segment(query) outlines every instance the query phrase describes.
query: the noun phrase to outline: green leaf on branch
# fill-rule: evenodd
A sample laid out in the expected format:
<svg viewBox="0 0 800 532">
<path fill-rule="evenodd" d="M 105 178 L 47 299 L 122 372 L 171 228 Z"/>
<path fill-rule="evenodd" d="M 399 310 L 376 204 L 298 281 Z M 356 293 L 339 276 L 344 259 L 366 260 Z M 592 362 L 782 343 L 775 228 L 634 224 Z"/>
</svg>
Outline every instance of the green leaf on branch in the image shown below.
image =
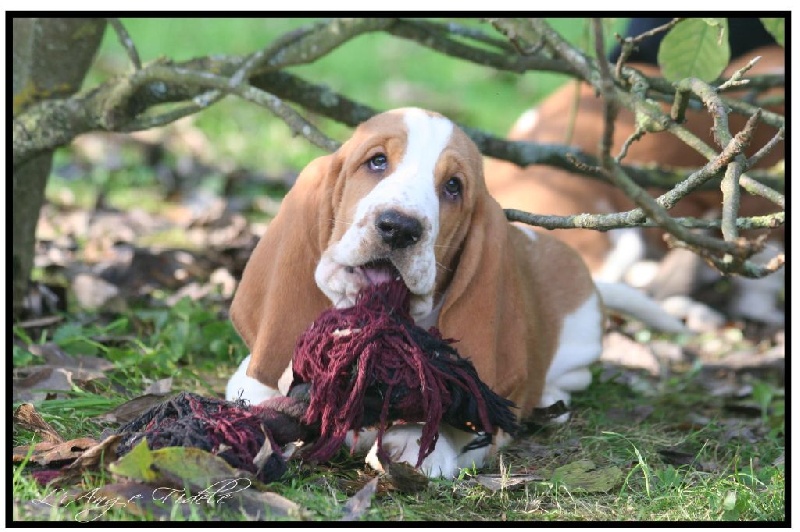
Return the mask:
<svg viewBox="0 0 800 532">
<path fill-rule="evenodd" d="M 785 19 L 781 18 L 760 18 L 761 21 L 764 27 L 775 39 L 782 47 L 785 47 Z"/>
<path fill-rule="evenodd" d="M 727 19 L 723 18 L 703 18 L 702 20 L 709 26 L 715 30 L 716 30 L 716 41 L 718 45 L 721 45 L 727 33 Z"/>
<path fill-rule="evenodd" d="M 658 62 L 664 77 L 670 81 L 677 81 L 684 78 L 695 77 L 707 82 L 715 80 L 723 71 L 730 61 L 730 48 L 727 37 L 728 31 L 728 19 L 688 19 L 678 24 L 667 33 L 659 47 Z"/>
</svg>

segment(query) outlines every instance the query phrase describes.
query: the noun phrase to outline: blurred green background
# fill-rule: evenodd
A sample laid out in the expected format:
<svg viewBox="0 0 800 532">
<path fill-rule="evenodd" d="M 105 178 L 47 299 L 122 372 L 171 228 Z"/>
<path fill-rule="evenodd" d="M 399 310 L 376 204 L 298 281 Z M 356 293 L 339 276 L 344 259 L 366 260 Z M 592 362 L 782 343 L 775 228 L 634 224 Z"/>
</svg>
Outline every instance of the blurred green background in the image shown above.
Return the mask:
<svg viewBox="0 0 800 532">
<path fill-rule="evenodd" d="M 323 84 L 355 100 L 380 109 L 404 106 L 421 106 L 441 112 L 465 124 L 503 136 L 521 113 L 568 79 L 563 76 L 533 72 L 522 75 L 498 71 L 445 56 L 412 42 L 380 33 L 358 36 L 311 65 L 297 67 L 290 70 L 314 83 Z M 174 18 L 130 18 L 122 20 L 137 46 L 143 63 L 164 56 L 179 61 L 210 54 L 246 54 L 265 47 L 282 34 L 321 19 L 275 18 Z M 239 164 L 269 172 L 296 171 L 321 152 L 303 139 L 292 137 L 287 127 L 265 110 L 231 96 L 195 118 L 195 125 L 211 138 L 221 157 L 233 157 Z M 87 85 L 129 68 L 128 61 L 113 31 L 109 28 Z M 559 31 L 572 42 L 587 50 L 590 34 L 587 18 L 562 19 L 547 19 Z M 613 44 L 613 31 L 621 31 L 627 19 L 607 19 L 606 35 L 609 45 Z M 347 136 L 347 128 L 323 122 L 320 127 L 328 134 L 340 140 Z M 499 37 L 489 24 L 476 19 L 456 19 L 457 23 L 480 28 Z"/>
<path fill-rule="evenodd" d="M 280 199 L 298 172 L 322 151 L 303 138 L 294 136 L 286 125 L 267 110 L 230 95 L 208 109 L 170 125 L 135 134 L 92 134 L 79 137 L 73 145 L 57 151 L 46 194 L 51 203 L 91 209 L 101 200 L 109 207 L 125 210 L 135 207 L 154 212 L 163 210 L 165 202 L 180 201 L 187 191 L 204 191 L 215 196 Z M 356 37 L 314 63 L 288 69 L 311 83 L 326 85 L 337 92 L 379 110 L 415 105 L 442 113 L 459 122 L 503 137 L 520 114 L 570 79 L 566 76 L 540 72 L 520 74 L 500 71 L 441 54 L 418 44 L 383 33 L 372 33 Z M 179 61 L 210 55 L 246 55 L 266 47 L 282 34 L 323 19 L 276 18 L 122 18 L 144 64 L 161 57 Z M 86 90 L 108 79 L 131 71 L 130 62 L 114 31 L 108 26 L 101 48 L 83 86 Z M 591 54 L 589 19 L 583 18 L 547 19 L 563 36 Z M 329 136 L 342 142 L 351 134 L 348 127 L 297 108 Z M 477 19 L 434 19 L 442 22 L 453 21 L 503 39 L 490 24 Z M 604 19 L 607 49 L 614 45 L 614 32 L 621 32 L 629 19 Z M 245 209 L 252 220 L 270 217 L 259 206 Z M 143 149 L 143 143 L 159 150 L 158 162 L 153 161 L 154 148 Z M 246 179 L 232 178 L 245 173 Z"/>
</svg>

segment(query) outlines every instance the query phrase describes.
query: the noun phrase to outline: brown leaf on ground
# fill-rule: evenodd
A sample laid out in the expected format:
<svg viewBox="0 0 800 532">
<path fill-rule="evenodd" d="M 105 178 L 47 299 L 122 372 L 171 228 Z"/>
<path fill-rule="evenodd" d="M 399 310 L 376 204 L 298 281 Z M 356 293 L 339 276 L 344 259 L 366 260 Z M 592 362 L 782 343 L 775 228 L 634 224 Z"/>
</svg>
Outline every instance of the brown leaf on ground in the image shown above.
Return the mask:
<svg viewBox="0 0 800 532">
<path fill-rule="evenodd" d="M 393 489 L 403 493 L 413 494 L 426 489 L 429 483 L 429 478 L 407 463 L 399 462 L 390 462 L 387 464 L 383 464 L 386 474 L 386 479 L 391 487 Z"/>
<path fill-rule="evenodd" d="M 95 445 L 87 449 L 71 464 L 66 468 L 81 471 L 89 469 L 95 469 L 99 466 L 108 464 L 116 459 L 116 449 L 121 437 L 118 435 L 110 435 Z"/>
<path fill-rule="evenodd" d="M 697 454 L 683 451 L 678 448 L 665 448 L 657 451 L 664 463 L 675 466 L 690 466 L 699 471 L 711 473 L 715 473 L 720 471 L 720 467 L 716 462 L 710 461 L 700 461 Z"/>
<path fill-rule="evenodd" d="M 74 384 L 83 384 L 92 380 L 104 378 L 106 371 L 114 368 L 114 364 L 106 359 L 92 356 L 74 356 L 67 353 L 53 342 L 27 345 L 26 349 L 32 353 L 45 359 L 45 364 L 13 369 L 13 401 L 23 401 L 37 403 L 48 398 L 50 393 L 55 392 L 72 390 Z"/>
<path fill-rule="evenodd" d="M 153 406 L 162 403 L 169 394 L 157 393 L 148 393 L 130 400 L 118 406 L 106 413 L 95 417 L 94 420 L 104 422 L 124 424 L 134 419 Z"/>
<path fill-rule="evenodd" d="M 612 331 L 604 336 L 603 343 L 603 349 L 600 360 L 604 362 L 610 363 L 628 368 L 643 369 L 653 375 L 659 375 L 661 368 L 659 363 L 652 351 L 647 345 L 637 342 L 620 333 Z"/>
<path fill-rule="evenodd" d="M 247 490 L 240 493 L 240 498 L 233 500 L 231 504 L 239 503 L 239 509 L 245 513 L 249 518 L 256 520 L 262 520 L 280 517 L 286 517 L 300 519 L 305 519 L 310 517 L 309 513 L 298 504 L 274 492 L 260 492 L 253 490 Z"/>
<path fill-rule="evenodd" d="M 33 471 L 34 478 L 41 484 L 46 484 L 57 487 L 67 486 L 79 482 L 85 471 L 90 470 L 99 470 L 116 459 L 116 450 L 120 437 L 116 435 L 112 435 L 105 438 L 99 443 L 90 447 L 83 452 L 71 463 L 65 466 L 51 467 L 46 470 Z"/>
<path fill-rule="evenodd" d="M 35 403 L 43 402 L 55 392 L 55 397 L 59 396 L 58 391 L 72 391 L 72 373 L 62 368 L 55 368 L 48 366 L 33 366 L 26 368 L 18 368 L 14 370 L 12 384 L 13 391 L 12 395 L 14 403 L 20 401 Z"/>
<path fill-rule="evenodd" d="M 666 464 L 678 466 L 689 465 L 695 465 L 697 461 L 697 457 L 696 454 L 682 451 L 678 449 L 661 449 L 657 451 L 664 463 Z"/>
<path fill-rule="evenodd" d="M 755 346 L 749 349 L 733 350 L 727 352 L 724 356 L 711 360 L 704 360 L 703 371 L 706 375 L 731 373 L 737 376 L 747 374 L 761 379 L 774 381 L 779 385 L 784 385 L 786 368 L 785 353 L 785 346 L 777 345 L 764 351 L 759 351 Z"/>
<path fill-rule="evenodd" d="M 373 497 L 376 491 L 379 480 L 376 476 L 347 501 L 344 506 L 344 512 L 339 521 L 355 521 L 361 518 L 369 508 Z"/>
<path fill-rule="evenodd" d="M 24 403 L 17 408 L 14 413 L 13 421 L 22 428 L 27 430 L 31 430 L 43 438 L 46 443 L 64 443 L 63 439 L 53 427 L 43 419 L 32 404 L 28 403 Z"/>
<path fill-rule="evenodd" d="M 608 418 L 613 421 L 626 421 L 632 423 L 639 423 L 645 420 L 654 412 L 655 408 L 650 405 L 638 405 L 631 408 L 609 408 L 604 412 Z"/>
<path fill-rule="evenodd" d="M 569 409 L 563 401 L 560 400 L 555 403 L 547 407 L 538 408 L 534 408 L 530 417 L 526 419 L 526 421 L 537 425 L 546 425 L 562 415 L 569 413 Z"/>
<path fill-rule="evenodd" d="M 750 422 L 734 419 L 729 419 L 722 422 L 726 429 L 720 438 L 721 442 L 726 443 L 732 440 L 737 440 L 748 443 L 755 444 L 763 440 L 760 428 L 763 429 L 763 425 L 760 420 L 754 420 Z"/>
<path fill-rule="evenodd" d="M 522 474 L 480 474 L 475 477 L 474 481 L 479 484 L 495 492 L 503 490 L 511 491 L 524 488 L 527 485 L 534 482 L 541 482 L 547 480 L 540 475 Z"/>
<path fill-rule="evenodd" d="M 94 377 L 85 377 L 80 373 L 83 371 L 87 372 L 87 376 L 95 374 L 90 372 L 104 372 L 114 368 L 114 364 L 107 359 L 99 357 L 79 355 L 75 356 L 68 354 L 56 344 L 52 342 L 48 342 L 43 344 L 32 344 L 26 347 L 33 354 L 43 357 L 46 365 L 57 367 L 61 367 L 73 372 L 75 380 L 88 380 Z"/>
<path fill-rule="evenodd" d="M 33 449 L 28 445 L 14 447 L 12 455 L 12 461 L 16 463 L 24 461 L 31 452 L 29 463 L 41 465 L 48 465 L 56 463 L 62 463 L 71 462 L 79 458 L 86 450 L 95 446 L 99 443 L 91 438 L 79 438 L 60 443 L 42 442 L 33 445 Z"/>
</svg>

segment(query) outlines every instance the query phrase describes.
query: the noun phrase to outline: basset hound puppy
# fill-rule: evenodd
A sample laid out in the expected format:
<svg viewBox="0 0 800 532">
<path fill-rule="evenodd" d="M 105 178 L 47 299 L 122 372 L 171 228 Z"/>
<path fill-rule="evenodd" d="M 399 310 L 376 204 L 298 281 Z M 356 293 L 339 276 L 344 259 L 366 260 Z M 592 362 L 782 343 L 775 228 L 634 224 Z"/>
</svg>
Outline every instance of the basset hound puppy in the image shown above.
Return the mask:
<svg viewBox="0 0 800 532">
<path fill-rule="evenodd" d="M 600 214 L 626 211 L 636 206 L 621 190 L 610 184 L 545 165 L 533 165 L 523 168 L 505 161 L 486 159 L 487 188 L 503 207 L 541 214 L 566 216 L 585 213 Z M 652 294 L 660 299 L 679 294 L 679 290 L 664 285 L 670 280 L 688 272 L 668 271 L 673 261 L 664 262 L 661 270 L 636 268 L 646 256 L 658 258 L 666 252 L 662 230 L 628 228 L 604 232 L 585 229 L 554 230 L 548 232 L 576 249 L 587 264 L 596 280 L 614 282 L 625 280 L 639 286 L 649 285 Z M 596 153 L 603 133 L 603 101 L 590 85 L 569 83 L 546 98 L 537 108 L 526 111 L 511 129 L 508 139 L 545 144 L 568 144 L 588 153 Z M 757 280 L 733 276 L 735 292 L 728 306 L 730 314 L 771 323 L 783 322 L 784 311 L 776 308 L 776 295 L 783 287 L 783 271 Z M 670 133 L 648 133 L 630 146 L 623 164 L 656 164 L 666 167 L 699 168 L 707 162 L 705 158 Z M 745 75 L 784 73 L 785 50 L 776 44 L 751 50 L 730 64 L 723 76 L 730 76 L 757 55 L 761 60 Z M 679 202 L 670 212 L 675 217 L 718 217 L 722 200 L 719 188 L 694 192 Z M 711 115 L 705 110 L 689 110 L 684 126 L 714 148 Z M 741 196 L 740 216 L 762 215 L 775 212 L 777 207 L 766 199 L 743 192 Z M 622 108 L 615 123 L 613 148 L 615 156 L 625 140 L 636 130 L 633 114 Z M 776 134 L 778 129 L 759 123 L 746 153 L 750 157 Z M 696 255 L 684 250 L 675 251 L 695 258 L 694 282 L 719 278 Z M 768 249 L 755 259 L 765 262 L 783 249 L 783 230 L 773 231 Z M 757 168 L 769 168 L 784 159 L 784 143 L 780 143 L 758 164 Z M 730 131 L 734 134 L 743 128 L 747 118 L 733 112 L 729 117 Z M 642 63 L 627 64 L 648 76 L 660 76 L 658 66 Z M 769 107 L 769 111 L 784 114 L 783 102 Z M 638 280 L 629 273 L 645 271 L 650 273 Z M 742 92 L 726 91 L 726 96 L 736 96 Z M 668 113 L 669 109 L 665 103 L 662 108 Z M 664 190 L 653 190 L 655 196 Z M 780 95 L 784 89 L 774 89 Z"/>
<path fill-rule="evenodd" d="M 303 170 L 253 252 L 231 306 L 231 320 L 251 351 L 228 383 L 227 399 L 241 397 L 255 403 L 288 390 L 292 379 L 292 354 L 298 337 L 327 307 L 352 307 L 359 291 L 371 284 L 401 277 L 411 293 L 411 314 L 422 327 L 437 326 L 445 338 L 456 338 L 458 353 L 472 360 L 482 380 L 497 393 L 514 401 L 522 418 L 536 408 L 553 404 L 588 386 L 592 378 L 588 366 L 600 356 L 605 311 L 599 292 L 579 254 L 555 238 L 508 222 L 499 204 L 486 191 L 481 153 L 463 131 L 439 114 L 415 108 L 405 108 L 379 114 L 361 124 L 337 152 L 315 159 Z M 461 452 L 476 435 L 442 425 L 434 452 L 426 458 L 419 469 L 431 476 L 454 477 L 462 467 L 481 466 L 493 446 Z M 651 302 L 626 286 L 601 287 L 607 304 L 659 322 L 665 328 L 680 327 Z M 421 425 L 393 425 L 384 436 L 384 448 L 394 460 L 416 464 Z M 363 431 L 356 440 L 360 451 L 369 449 L 375 436 Z M 366 460 L 379 469 L 373 448 Z"/>
</svg>

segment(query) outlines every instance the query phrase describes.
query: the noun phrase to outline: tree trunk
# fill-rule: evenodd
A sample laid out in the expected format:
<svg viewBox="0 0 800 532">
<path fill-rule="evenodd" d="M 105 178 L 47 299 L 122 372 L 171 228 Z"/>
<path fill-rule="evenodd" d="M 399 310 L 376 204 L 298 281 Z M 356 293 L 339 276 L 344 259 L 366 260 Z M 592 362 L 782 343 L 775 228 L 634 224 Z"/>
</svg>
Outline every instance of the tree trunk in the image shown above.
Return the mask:
<svg viewBox="0 0 800 532">
<path fill-rule="evenodd" d="M 42 100 L 66 97 L 78 91 L 102 39 L 106 23 L 104 18 L 15 18 L 12 23 L 13 49 L 13 112 L 15 116 L 23 109 Z M 32 267 L 35 244 L 35 231 L 52 162 L 52 152 L 47 152 L 13 169 L 12 186 L 13 237 L 12 242 L 13 311 L 14 317 L 19 315 L 27 288 Z"/>
</svg>

